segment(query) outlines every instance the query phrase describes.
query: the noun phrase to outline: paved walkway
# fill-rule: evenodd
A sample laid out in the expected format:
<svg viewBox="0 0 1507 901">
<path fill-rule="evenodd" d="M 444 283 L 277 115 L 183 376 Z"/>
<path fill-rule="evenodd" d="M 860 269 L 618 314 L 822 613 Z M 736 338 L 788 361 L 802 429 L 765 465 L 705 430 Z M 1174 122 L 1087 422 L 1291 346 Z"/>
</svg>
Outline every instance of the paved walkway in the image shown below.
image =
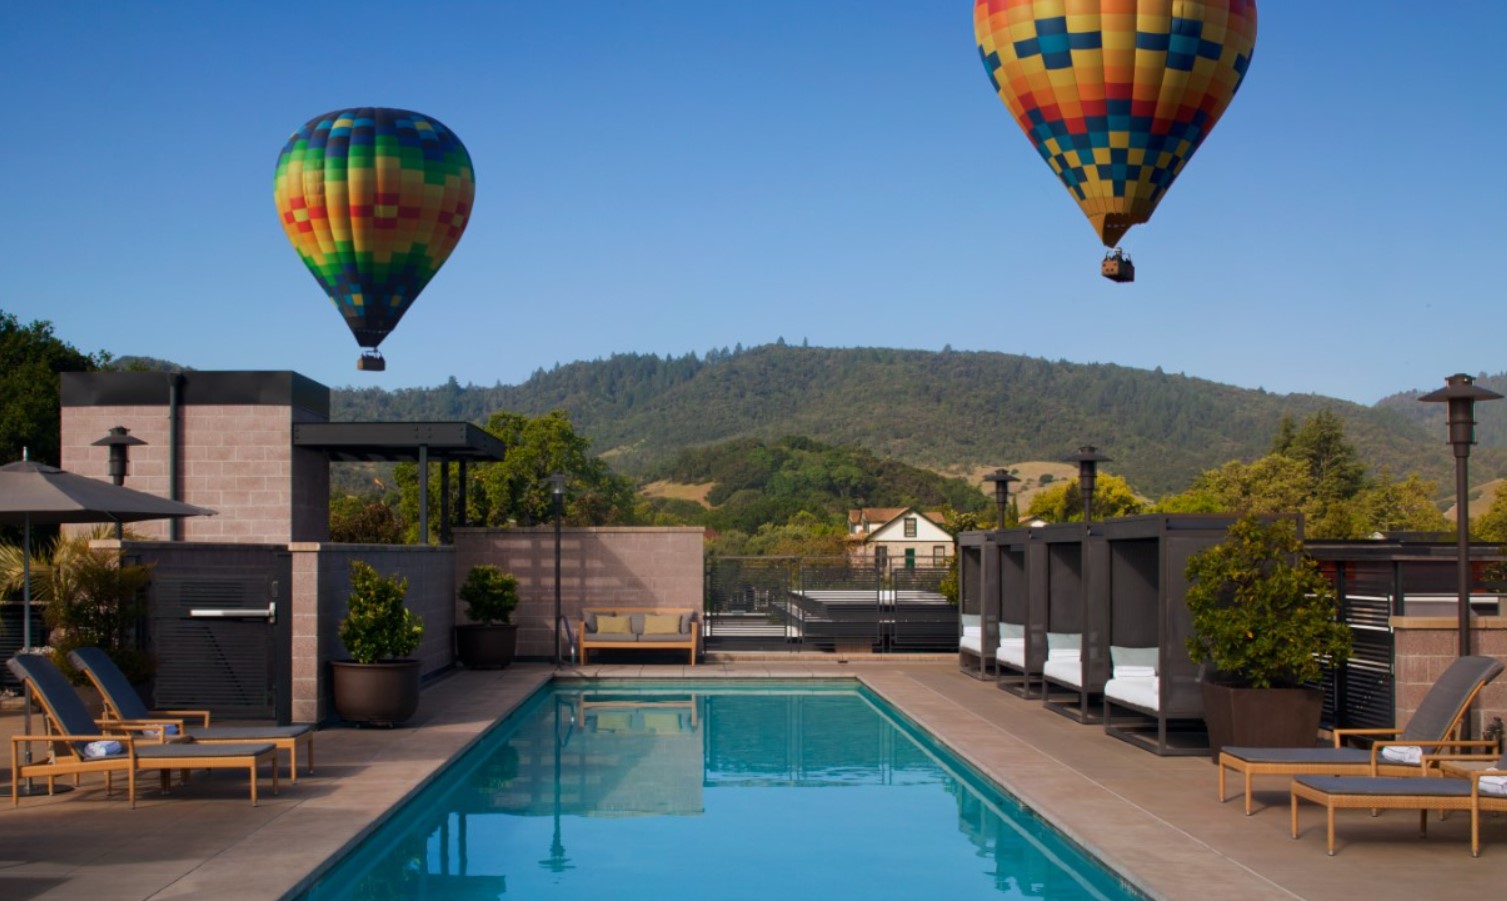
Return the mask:
<svg viewBox="0 0 1507 901">
<path fill-rule="evenodd" d="M 1428 840 L 1417 839 L 1415 815 L 1397 812 L 1373 819 L 1361 812 L 1341 812 L 1339 856 L 1325 856 L 1322 812 L 1307 806 L 1300 840 L 1289 839 L 1285 790 L 1273 779 L 1257 798 L 1266 807 L 1247 819 L 1236 802 L 1216 803 L 1214 768 L 1203 758 L 1159 758 L 961 674 L 949 663 L 854 662 L 849 664 L 774 660 L 702 666 L 594 666 L 568 673 L 584 677 L 857 677 L 1154 897 L 1173 899 L 1474 899 L 1500 896 L 1507 867 L 1507 816 L 1485 823 L 1483 858 L 1470 858 L 1465 817 L 1431 823 Z M 67 795 L 23 799 L 19 810 L 0 804 L 0 899 L 277 898 L 309 882 L 323 862 L 366 833 L 391 808 L 551 676 L 549 667 L 522 664 L 500 673 L 461 672 L 427 689 L 418 720 L 398 730 L 327 728 L 317 737 L 317 770 L 251 808 L 243 779 L 227 773 L 200 775 L 165 798 L 149 786 L 133 812 L 118 793 L 107 797 L 97 776 Z M 0 715 L 0 736 L 20 730 L 19 710 Z"/>
</svg>

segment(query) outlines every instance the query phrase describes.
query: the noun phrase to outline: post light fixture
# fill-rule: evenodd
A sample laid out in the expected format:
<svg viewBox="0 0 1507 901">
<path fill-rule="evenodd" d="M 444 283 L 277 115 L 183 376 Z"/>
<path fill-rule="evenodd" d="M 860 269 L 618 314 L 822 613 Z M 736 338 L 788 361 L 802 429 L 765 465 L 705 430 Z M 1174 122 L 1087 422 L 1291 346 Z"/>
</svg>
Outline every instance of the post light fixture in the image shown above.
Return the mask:
<svg viewBox="0 0 1507 901">
<path fill-rule="evenodd" d="M 1006 522 L 1009 497 L 1009 485 L 1020 480 L 1002 468 L 984 477 L 983 481 L 994 483 L 995 498 L 998 510 L 998 529 L 1003 531 L 1006 527 Z"/>
<path fill-rule="evenodd" d="M 1474 428 L 1474 406 L 1476 402 L 1500 399 L 1502 395 L 1475 385 L 1472 377 L 1463 373 L 1446 377 L 1446 387 L 1417 398 L 1423 402 L 1443 402 L 1448 404 L 1447 413 L 1448 441 L 1452 445 L 1455 459 L 1456 483 L 1458 625 L 1459 656 L 1470 655 L 1470 614 L 1469 597 L 1470 579 L 1469 556 L 1468 461 L 1471 445 L 1475 443 Z"/>
<path fill-rule="evenodd" d="M 560 652 L 561 604 L 561 534 L 566 478 L 564 473 L 558 471 L 545 478 L 550 486 L 554 519 L 554 643 L 551 659 L 557 667 L 561 662 Z"/>
<path fill-rule="evenodd" d="M 1097 465 L 1102 462 L 1112 462 L 1111 458 L 1099 453 L 1095 446 L 1086 445 L 1079 448 L 1078 452 L 1065 458 L 1065 462 L 1074 462 L 1078 464 L 1080 493 L 1083 503 L 1085 528 L 1092 519 L 1092 505 L 1096 479 Z"/>
<path fill-rule="evenodd" d="M 133 446 L 145 445 L 146 442 L 129 434 L 129 429 L 123 426 L 115 426 L 110 429 L 108 434 L 92 443 L 91 446 L 104 446 L 108 448 L 109 459 L 108 470 L 112 483 L 118 487 L 123 486 L 128 466 L 129 448 Z M 123 537 L 123 528 L 118 520 L 115 524 L 115 536 L 118 541 Z"/>
</svg>

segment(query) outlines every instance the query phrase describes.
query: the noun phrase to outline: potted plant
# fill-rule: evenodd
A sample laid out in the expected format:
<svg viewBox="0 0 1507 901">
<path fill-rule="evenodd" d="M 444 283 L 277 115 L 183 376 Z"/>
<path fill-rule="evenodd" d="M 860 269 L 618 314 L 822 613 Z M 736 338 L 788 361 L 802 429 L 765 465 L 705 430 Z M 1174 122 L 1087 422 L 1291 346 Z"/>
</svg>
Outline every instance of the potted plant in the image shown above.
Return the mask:
<svg viewBox="0 0 1507 901">
<path fill-rule="evenodd" d="M 1308 687 L 1322 679 L 1323 665 L 1340 666 L 1351 656 L 1351 639 L 1348 627 L 1339 621 L 1336 591 L 1311 558 L 1304 554 L 1295 519 L 1266 520 L 1248 514 L 1230 525 L 1226 540 L 1191 557 L 1185 570 L 1189 585 L 1186 597 L 1193 631 L 1186 643 L 1192 662 L 1203 665 L 1204 712 L 1214 761 L 1223 746 L 1286 747 L 1312 746 L 1317 738 L 1323 691 Z"/>
<path fill-rule="evenodd" d="M 331 662 L 334 709 L 345 720 L 358 723 L 391 726 L 410 719 L 418 708 L 420 681 L 420 660 L 410 658 L 422 640 L 424 625 L 421 619 L 404 606 L 408 580 L 383 576 L 370 565 L 360 560 L 351 562 L 351 591 L 348 601 L 348 613 L 339 625 L 339 635 L 351 659 Z"/>
<path fill-rule="evenodd" d="M 455 628 L 456 652 L 461 663 L 468 669 L 504 668 L 514 660 L 516 650 L 517 626 L 509 622 L 512 612 L 518 603 L 518 582 L 516 577 L 493 565 L 476 565 L 471 568 L 458 593 L 465 606 L 464 614 L 471 624 L 458 624 Z"/>
</svg>

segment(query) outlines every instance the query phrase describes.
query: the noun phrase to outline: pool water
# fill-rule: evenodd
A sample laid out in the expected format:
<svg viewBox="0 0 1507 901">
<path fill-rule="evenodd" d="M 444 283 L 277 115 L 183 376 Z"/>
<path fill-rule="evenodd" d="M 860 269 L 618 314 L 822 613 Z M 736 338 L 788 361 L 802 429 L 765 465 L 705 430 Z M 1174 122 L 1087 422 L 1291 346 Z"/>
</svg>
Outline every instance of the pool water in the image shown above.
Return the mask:
<svg viewBox="0 0 1507 901">
<path fill-rule="evenodd" d="M 912 899 L 988 897 L 1129 899 L 1140 896 L 856 683 L 619 683 L 548 685 L 495 728 L 304 894 L 307 899 L 445 898 L 648 899 Z"/>
</svg>

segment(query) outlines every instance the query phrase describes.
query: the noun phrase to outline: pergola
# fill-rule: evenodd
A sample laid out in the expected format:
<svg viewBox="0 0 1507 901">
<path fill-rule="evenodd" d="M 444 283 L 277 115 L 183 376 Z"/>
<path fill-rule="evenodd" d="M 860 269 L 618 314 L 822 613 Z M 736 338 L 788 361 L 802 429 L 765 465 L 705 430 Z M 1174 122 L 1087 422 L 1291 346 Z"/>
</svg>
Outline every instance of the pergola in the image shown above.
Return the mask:
<svg viewBox="0 0 1507 901">
<path fill-rule="evenodd" d="M 468 463 L 473 462 L 501 461 L 506 447 L 501 440 L 469 422 L 401 422 L 397 423 L 294 423 L 293 428 L 293 446 L 322 451 L 331 462 L 415 462 L 419 468 L 419 535 L 427 535 L 429 519 L 428 465 L 432 461 L 459 463 L 459 489 L 461 497 L 465 498 Z M 449 507 L 449 467 L 441 468 L 441 511 L 440 542 L 450 543 L 451 513 Z M 465 526 L 465 505 L 461 504 L 455 525 Z"/>
</svg>

